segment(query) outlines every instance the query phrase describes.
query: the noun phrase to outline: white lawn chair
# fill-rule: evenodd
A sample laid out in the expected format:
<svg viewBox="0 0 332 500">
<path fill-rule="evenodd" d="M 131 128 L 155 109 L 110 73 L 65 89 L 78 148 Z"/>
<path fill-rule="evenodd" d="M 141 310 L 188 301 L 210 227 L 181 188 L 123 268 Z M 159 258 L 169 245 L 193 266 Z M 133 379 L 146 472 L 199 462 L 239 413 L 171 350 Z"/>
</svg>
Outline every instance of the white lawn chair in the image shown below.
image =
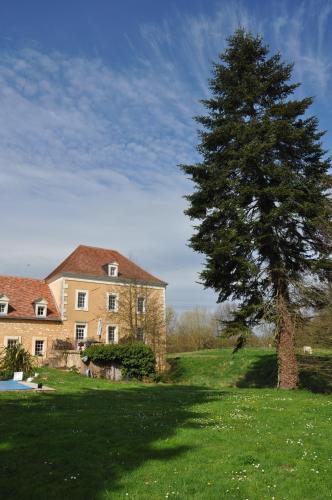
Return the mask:
<svg viewBox="0 0 332 500">
<path fill-rule="evenodd" d="M 23 379 L 23 372 L 14 372 L 13 380 L 16 381 L 22 381 Z"/>
</svg>

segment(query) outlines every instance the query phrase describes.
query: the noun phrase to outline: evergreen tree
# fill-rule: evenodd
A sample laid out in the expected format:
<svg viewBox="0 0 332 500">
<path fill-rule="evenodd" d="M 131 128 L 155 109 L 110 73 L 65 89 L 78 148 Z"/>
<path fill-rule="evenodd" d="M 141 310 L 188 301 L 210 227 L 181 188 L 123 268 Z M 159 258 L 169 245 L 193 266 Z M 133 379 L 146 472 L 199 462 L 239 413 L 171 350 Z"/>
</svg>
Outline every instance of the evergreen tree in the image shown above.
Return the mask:
<svg viewBox="0 0 332 500">
<path fill-rule="evenodd" d="M 194 193 L 188 196 L 189 208 L 185 211 L 190 218 L 199 222 L 190 241 L 190 247 L 206 256 L 205 268 L 200 274 L 203 284 L 218 292 L 218 303 L 231 299 L 238 301 L 239 307 L 231 322 L 232 331 L 247 331 L 262 320 L 267 308 L 273 308 L 277 330 L 278 384 L 279 388 L 296 388 L 298 375 L 294 344 L 295 319 L 305 305 L 305 297 L 313 306 L 315 289 L 323 285 L 331 271 L 331 248 L 332 207 L 329 191 L 332 184 L 328 171 L 330 164 L 321 145 L 322 132 L 318 131 L 318 119 L 304 114 L 312 103 L 312 98 L 296 99 L 290 98 L 299 84 L 290 83 L 292 65 L 283 63 L 279 54 L 271 55 L 262 40 L 240 29 L 228 39 L 228 47 L 213 68 L 213 77 L 210 82 L 211 98 L 203 101 L 208 115 L 196 117 L 196 121 L 203 126 L 198 149 L 202 156 L 201 163 L 180 166 L 195 184 Z"/>
</svg>

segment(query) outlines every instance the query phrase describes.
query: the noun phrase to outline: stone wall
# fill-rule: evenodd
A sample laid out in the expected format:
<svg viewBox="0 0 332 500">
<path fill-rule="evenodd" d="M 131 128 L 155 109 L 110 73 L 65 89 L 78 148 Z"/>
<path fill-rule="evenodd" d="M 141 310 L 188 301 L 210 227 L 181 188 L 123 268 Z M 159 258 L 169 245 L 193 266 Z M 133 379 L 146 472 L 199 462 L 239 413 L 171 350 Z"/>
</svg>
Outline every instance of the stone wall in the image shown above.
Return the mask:
<svg viewBox="0 0 332 500">
<path fill-rule="evenodd" d="M 120 341 L 131 333 L 129 325 L 136 324 L 143 327 L 145 334 L 145 342 L 152 347 L 156 355 L 156 366 L 158 371 L 164 371 L 166 367 L 166 338 L 165 315 L 165 289 L 161 287 L 141 287 L 137 285 L 129 286 L 121 284 L 96 281 L 88 281 L 63 278 L 64 302 L 63 312 L 64 316 L 64 324 L 68 332 L 69 337 L 75 344 L 75 324 L 86 324 L 86 340 L 96 340 L 108 344 L 107 329 L 110 325 L 117 327 L 117 340 Z M 87 310 L 76 310 L 76 298 L 78 290 L 87 292 Z M 146 312 L 142 315 L 135 313 L 136 297 L 141 294 L 146 298 Z M 118 296 L 118 309 L 114 312 L 107 311 L 107 297 L 110 292 Z M 102 325 L 100 336 L 97 335 L 99 319 Z M 159 334 L 153 332 L 154 328 Z M 129 295 L 133 294 L 134 298 Z"/>
<path fill-rule="evenodd" d="M 0 320 L 0 350 L 7 345 L 8 339 L 16 339 L 29 352 L 34 355 L 34 346 L 36 340 L 43 340 L 45 349 L 43 355 L 38 358 L 39 364 L 47 364 L 52 367 L 57 368 L 70 368 L 75 366 L 80 370 L 81 362 L 80 352 L 73 350 L 55 350 L 56 340 L 68 341 L 74 344 L 73 339 L 67 335 L 67 329 L 65 324 L 53 321 L 29 320 L 7 319 Z M 164 371 L 166 368 L 165 353 L 165 347 L 163 339 L 161 339 L 162 345 L 154 346 L 157 360 L 157 371 Z M 105 372 L 104 376 L 113 380 L 119 380 L 118 374 L 107 374 Z M 98 369 L 94 368 L 97 374 Z"/>
<path fill-rule="evenodd" d="M 20 320 L 12 318 L 10 319 L 4 319 L 0 320 L 0 347 L 6 347 L 8 339 L 17 339 L 24 347 L 27 350 L 32 354 L 35 354 L 35 340 L 44 340 L 44 352 L 41 360 L 47 358 L 53 350 L 53 343 L 58 339 L 64 339 L 66 336 L 66 332 L 64 326 L 61 322 L 36 320 Z"/>
<path fill-rule="evenodd" d="M 104 378 L 115 381 L 120 381 L 122 378 L 120 365 L 113 364 L 108 366 L 100 366 L 95 364 L 91 361 L 86 362 L 82 361 L 80 371 L 81 374 L 86 376 L 89 369 L 91 377 L 96 378 Z"/>
<path fill-rule="evenodd" d="M 66 350 L 58 350 L 56 351 L 52 351 L 49 355 L 46 361 L 49 366 L 53 368 L 71 368 L 76 367 L 80 370 L 81 362 L 81 352 L 74 350 L 64 351 Z"/>
</svg>

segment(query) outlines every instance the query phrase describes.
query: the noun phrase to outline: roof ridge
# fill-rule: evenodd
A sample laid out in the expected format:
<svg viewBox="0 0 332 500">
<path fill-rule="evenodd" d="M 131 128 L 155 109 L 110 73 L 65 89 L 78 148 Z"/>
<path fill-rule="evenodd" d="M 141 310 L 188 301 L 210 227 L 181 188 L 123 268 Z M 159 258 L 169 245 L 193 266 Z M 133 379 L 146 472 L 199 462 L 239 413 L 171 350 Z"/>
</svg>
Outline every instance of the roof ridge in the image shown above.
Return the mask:
<svg viewBox="0 0 332 500">
<path fill-rule="evenodd" d="M 119 260 L 120 272 L 124 277 L 144 280 L 150 280 L 163 284 L 166 283 L 139 265 L 133 260 L 116 250 L 80 244 L 72 251 L 70 255 L 66 258 L 52 271 L 45 277 L 45 281 L 47 282 L 59 276 L 64 272 L 83 273 L 87 270 L 87 266 L 90 266 L 90 270 L 86 274 L 95 275 L 104 275 L 104 272 L 101 272 L 103 267 L 108 263 L 106 261 L 112 253 L 112 259 Z"/>
<path fill-rule="evenodd" d="M 44 278 L 46 282 L 51 276 L 52 276 L 56 275 L 57 271 L 75 254 L 82 245 L 79 245 L 62 261 L 58 264 L 55 269 L 54 269 Z"/>
<path fill-rule="evenodd" d="M 0 278 L 9 278 L 22 279 L 35 281 L 42 282 L 46 284 L 46 280 L 43 278 L 23 277 L 25 276 L 10 275 L 2 274 L 1 273 Z"/>
<path fill-rule="evenodd" d="M 114 252 L 119 253 L 118 251 L 113 249 L 101 247 L 93 246 L 89 245 L 79 244 L 77 248 L 75 249 L 81 248 L 79 247 L 88 248 L 99 250 L 102 250 Z"/>
</svg>

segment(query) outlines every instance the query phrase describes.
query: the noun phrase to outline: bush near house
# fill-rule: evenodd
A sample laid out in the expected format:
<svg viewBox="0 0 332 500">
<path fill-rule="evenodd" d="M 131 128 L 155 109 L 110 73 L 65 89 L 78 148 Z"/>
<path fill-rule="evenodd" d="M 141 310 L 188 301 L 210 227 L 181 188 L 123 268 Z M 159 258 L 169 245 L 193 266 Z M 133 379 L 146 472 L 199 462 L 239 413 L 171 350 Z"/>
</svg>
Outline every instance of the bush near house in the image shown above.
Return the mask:
<svg viewBox="0 0 332 500">
<path fill-rule="evenodd" d="M 89 346 L 83 353 L 83 355 L 88 357 L 92 362 L 98 365 L 105 366 L 115 363 L 120 365 L 123 377 L 133 378 L 141 380 L 154 374 L 155 372 L 155 356 L 151 348 L 143 343 L 137 342 L 131 342 L 133 343 L 121 344 L 97 344 Z"/>
<path fill-rule="evenodd" d="M 0 370 L 0 381 L 7 380 L 9 380 L 13 378 L 14 374 L 15 373 L 11 370 Z"/>
<path fill-rule="evenodd" d="M 55 350 L 62 351 L 74 350 L 75 348 L 74 343 L 67 339 L 63 340 L 64 339 L 56 339 L 53 343 L 52 347 L 54 351 Z"/>
</svg>

